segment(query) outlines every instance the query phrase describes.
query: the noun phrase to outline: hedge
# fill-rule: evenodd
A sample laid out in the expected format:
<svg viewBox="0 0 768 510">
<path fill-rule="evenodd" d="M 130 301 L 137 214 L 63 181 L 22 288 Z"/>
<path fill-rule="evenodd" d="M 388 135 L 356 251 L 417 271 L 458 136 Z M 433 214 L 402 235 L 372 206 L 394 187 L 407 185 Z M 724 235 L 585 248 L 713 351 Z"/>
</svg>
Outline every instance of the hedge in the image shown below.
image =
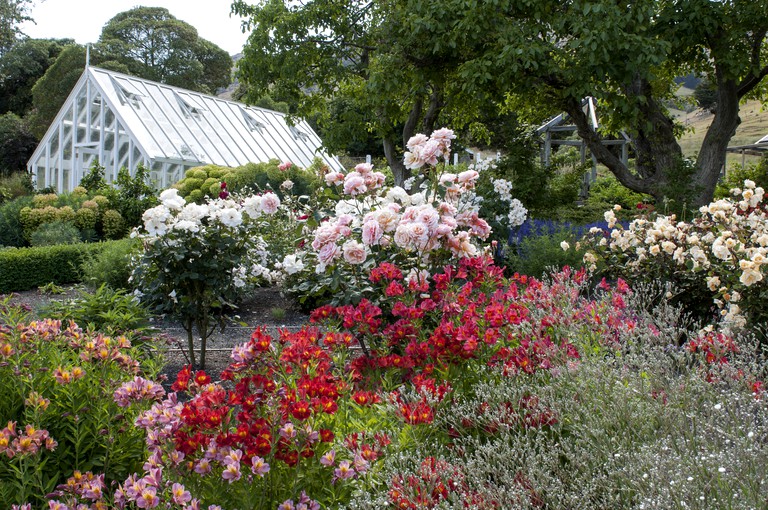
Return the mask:
<svg viewBox="0 0 768 510">
<path fill-rule="evenodd" d="M 0 294 L 34 289 L 49 283 L 61 284 L 76 283 L 81 281 L 81 264 L 86 257 L 92 254 L 96 254 L 115 241 L 108 241 L 97 243 L 84 243 L 25 248 L 11 248 L 0 250 Z"/>
</svg>

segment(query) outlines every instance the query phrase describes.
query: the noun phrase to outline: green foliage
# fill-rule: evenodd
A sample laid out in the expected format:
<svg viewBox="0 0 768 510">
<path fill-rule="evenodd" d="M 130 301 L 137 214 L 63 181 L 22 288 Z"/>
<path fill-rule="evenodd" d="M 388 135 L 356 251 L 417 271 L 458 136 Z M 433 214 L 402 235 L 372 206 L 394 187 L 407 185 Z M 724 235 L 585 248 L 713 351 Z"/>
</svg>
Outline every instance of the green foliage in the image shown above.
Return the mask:
<svg viewBox="0 0 768 510">
<path fill-rule="evenodd" d="M 335 0 L 324 0 L 293 6 L 278 0 L 263 2 L 236 0 L 232 6 L 234 13 L 243 17 L 252 29 L 238 66 L 238 77 L 246 92 L 246 101 L 257 101 L 266 95 L 290 105 L 292 115 L 315 120 L 317 130 L 331 153 L 353 153 L 361 150 L 374 139 L 383 140 L 388 162 L 399 185 L 409 175 L 400 158 L 401 145 L 418 131 L 429 133 L 439 127 L 441 112 L 450 111 L 452 125 L 464 125 L 476 115 L 472 105 L 487 99 L 487 95 L 463 95 L 464 84 L 457 78 L 456 71 L 464 56 L 455 49 L 441 44 L 439 38 L 415 36 L 412 28 L 429 18 L 427 25 L 449 23 L 442 5 L 438 13 L 419 18 L 411 17 L 411 8 L 402 2 L 386 3 L 350 2 L 341 10 Z"/>
<path fill-rule="evenodd" d="M 697 207 L 710 202 L 717 176 L 724 165 L 726 144 L 738 125 L 739 102 L 749 97 L 767 98 L 768 54 L 765 49 L 768 26 L 764 2 L 690 2 L 651 0 L 628 9 L 608 0 L 585 2 L 470 2 L 451 0 L 438 4 L 429 2 L 387 5 L 387 12 L 401 9 L 411 18 L 402 24 L 409 40 L 425 41 L 422 51 L 435 59 L 448 49 L 461 61 L 454 80 L 466 96 L 491 97 L 501 104 L 512 95 L 527 103 L 530 110 L 552 114 L 566 112 L 599 161 L 635 191 L 653 194 L 659 206 L 665 197 L 684 202 L 669 184 L 680 176 L 674 160 L 682 154 L 677 138 L 681 131 L 664 106 L 678 88 L 674 78 L 694 72 L 711 80 L 717 91 L 721 116 L 710 127 L 691 179 L 678 183 Z M 632 139 L 637 166 L 633 169 L 621 162 L 612 149 L 601 145 L 602 138 L 619 137 L 622 130 Z M 581 101 L 589 95 L 597 99 L 600 127 L 596 133 Z"/>
<path fill-rule="evenodd" d="M 768 156 L 764 156 L 757 164 L 750 164 L 746 166 L 734 165 L 729 168 L 724 178 L 719 182 L 714 196 L 719 199 L 722 198 L 730 197 L 730 190 L 736 188 L 741 188 L 746 180 L 750 180 L 756 183 L 756 186 L 768 189 Z"/>
<path fill-rule="evenodd" d="M 100 194 L 106 197 L 110 207 L 117 211 L 123 219 L 126 228 L 131 228 L 141 225 L 142 221 L 141 217 L 144 211 L 154 206 L 158 203 L 155 190 L 149 183 L 149 170 L 142 165 L 138 165 L 132 177 L 127 168 L 120 169 L 116 180 L 116 187 L 106 187 L 99 190 Z"/>
<path fill-rule="evenodd" d="M 33 4 L 32 0 L 5 0 L 0 3 L 0 56 L 5 55 L 23 35 L 20 26 L 23 22 L 32 21 L 29 12 Z"/>
<path fill-rule="evenodd" d="M 23 225 L 20 216 L 22 210 L 31 206 L 33 200 L 31 196 L 21 196 L 7 202 L 0 204 L 0 246 L 17 247 L 25 246 L 26 241 L 23 235 Z"/>
<path fill-rule="evenodd" d="M 34 247 L 50 246 L 60 244 L 73 244 L 81 242 L 80 232 L 75 226 L 70 223 L 59 220 L 43 224 L 30 235 L 30 245 Z"/>
<path fill-rule="evenodd" d="M 129 280 L 131 273 L 131 256 L 138 248 L 140 243 L 135 239 L 126 238 L 103 244 L 103 249 L 97 252 L 88 254 L 83 260 L 81 267 L 82 275 L 82 281 L 91 287 L 96 288 L 105 284 L 113 289 L 132 289 Z"/>
<path fill-rule="evenodd" d="M 0 112 L 12 112 L 22 117 L 32 109 L 32 89 L 37 80 L 42 77 L 47 69 L 55 60 L 65 46 L 75 42 L 68 39 L 26 39 L 17 43 L 8 51 L 0 56 L 0 77 Z"/>
<path fill-rule="evenodd" d="M 104 173 L 104 166 L 99 165 L 98 161 L 94 160 L 88 172 L 81 179 L 79 186 L 83 187 L 88 191 L 93 193 L 107 186 Z"/>
<path fill-rule="evenodd" d="M 0 205 L 15 198 L 26 195 L 30 195 L 34 193 L 34 187 L 30 175 L 25 172 L 18 172 L 6 177 L 0 177 Z"/>
<path fill-rule="evenodd" d="M 149 324 L 149 311 L 132 295 L 121 289 L 114 289 L 102 283 L 94 292 L 79 291 L 76 297 L 70 300 L 62 301 L 53 301 L 41 309 L 40 314 L 44 317 L 52 317 L 64 321 L 72 320 L 82 327 L 92 331 L 99 331 L 107 334 L 116 335 L 146 330 Z"/>
<path fill-rule="evenodd" d="M 654 202 L 651 196 L 635 192 L 624 186 L 614 177 L 610 175 L 603 177 L 599 177 L 592 185 L 584 205 L 584 215 L 587 223 L 603 219 L 603 213 L 617 205 L 621 205 L 621 210 L 616 213 L 619 219 L 631 219 L 638 210 L 639 203 L 643 211 L 647 208 L 651 208 L 650 203 Z"/>
<path fill-rule="evenodd" d="M 81 243 L 69 245 L 60 245 L 44 247 L 14 248 L 0 251 L 0 293 L 5 293 L 33 289 L 51 282 L 58 284 L 75 283 L 81 281 L 81 263 L 90 254 L 96 254 L 115 240 L 102 243 Z"/>
<path fill-rule="evenodd" d="M 75 325 L 65 326 L 62 322 L 48 319 L 27 324 L 19 323 L 4 303 L 0 303 L 0 327 L 3 332 L 3 344 L 14 354 L 0 368 L 0 391 L 4 395 L 0 405 L 0 422 L 7 424 L 13 422 L 16 426 L 12 436 L 32 435 L 37 429 L 38 444 L 25 452 L 18 452 L 11 436 L 8 450 L 0 460 L 0 506 L 10 509 L 12 504 L 27 502 L 38 508 L 48 505 L 46 496 L 73 475 L 74 471 L 104 473 L 106 487 L 141 469 L 145 447 L 143 431 L 133 426 L 135 418 L 150 406 L 153 398 L 160 398 L 163 393 L 158 383 L 153 383 L 154 394 L 146 400 L 129 402 L 127 407 L 120 407 L 114 397 L 116 391 L 136 376 L 155 377 L 159 368 L 156 362 L 146 359 L 138 347 L 130 347 L 125 338 L 114 338 L 86 333 Z"/>
<path fill-rule="evenodd" d="M 524 275 L 540 278 L 551 272 L 556 272 L 566 266 L 577 268 L 583 266 L 582 258 L 586 249 L 576 249 L 576 244 L 578 240 L 572 232 L 564 227 L 551 234 L 533 235 L 525 237 L 520 244 L 505 246 L 504 263 L 505 269 L 508 274 L 518 273 Z M 563 249 L 562 242 L 568 243 L 567 249 Z"/>
<path fill-rule="evenodd" d="M 37 146 L 37 140 L 28 128 L 25 122 L 13 112 L 0 115 L 0 176 L 9 176 L 18 172 L 25 172 L 27 162 Z"/>
<path fill-rule="evenodd" d="M 125 223 L 122 217 L 118 211 L 111 209 L 104 211 L 102 219 L 102 227 L 105 239 L 121 239 L 126 233 Z"/>
<path fill-rule="evenodd" d="M 158 7 L 136 7 L 113 16 L 104 26 L 99 41 L 99 48 L 106 58 L 126 65 L 130 74 L 155 81 L 202 92 L 212 94 L 218 89 L 230 85 L 232 60 L 226 52 L 214 44 L 199 37 L 195 28 L 171 15 L 167 9 Z"/>
<path fill-rule="evenodd" d="M 694 91 L 694 97 L 699 108 L 707 110 L 711 113 L 715 113 L 717 106 L 717 91 L 715 85 L 707 79 L 704 79 L 699 82 Z"/>
</svg>

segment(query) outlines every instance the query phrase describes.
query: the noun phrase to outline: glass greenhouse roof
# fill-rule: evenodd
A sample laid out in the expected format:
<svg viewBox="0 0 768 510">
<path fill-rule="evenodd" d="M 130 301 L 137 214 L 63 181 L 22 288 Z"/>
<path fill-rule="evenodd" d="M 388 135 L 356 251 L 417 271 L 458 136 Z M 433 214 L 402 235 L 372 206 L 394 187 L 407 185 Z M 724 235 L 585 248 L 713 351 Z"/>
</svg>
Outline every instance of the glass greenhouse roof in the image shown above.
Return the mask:
<svg viewBox="0 0 768 510">
<path fill-rule="evenodd" d="M 153 160 L 177 161 L 181 163 L 206 163 L 233 167 L 252 162 L 260 162 L 275 159 L 291 162 L 305 168 L 310 165 L 315 157 L 320 157 L 332 168 L 341 169 L 338 159 L 318 151 L 322 141 L 305 120 L 297 121 L 294 126 L 288 126 L 284 114 L 206 95 L 90 66 L 85 72 L 111 105 L 116 115 L 148 157 Z"/>
</svg>

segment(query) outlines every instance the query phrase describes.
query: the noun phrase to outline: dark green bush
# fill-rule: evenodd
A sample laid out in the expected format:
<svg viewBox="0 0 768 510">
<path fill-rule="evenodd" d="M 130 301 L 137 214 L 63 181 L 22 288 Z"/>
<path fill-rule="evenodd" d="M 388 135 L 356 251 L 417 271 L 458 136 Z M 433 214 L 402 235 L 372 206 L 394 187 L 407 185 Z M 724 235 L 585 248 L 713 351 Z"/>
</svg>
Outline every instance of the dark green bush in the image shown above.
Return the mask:
<svg viewBox="0 0 768 510">
<path fill-rule="evenodd" d="M 585 249 L 577 250 L 576 245 L 578 240 L 571 230 L 565 229 L 560 229 L 551 234 L 526 236 L 519 244 L 505 247 L 504 263 L 507 274 L 519 273 L 534 277 L 540 278 L 552 268 L 558 270 L 566 266 L 577 268 L 583 265 L 582 261 Z M 569 245 L 568 249 L 564 250 L 561 244 L 565 240 Z"/>
<path fill-rule="evenodd" d="M 20 212 L 23 208 L 28 207 L 32 204 L 32 196 L 22 196 L 0 205 L 0 246 L 19 247 L 24 246 L 26 242 L 23 233 L 23 226 L 20 219 Z"/>
<path fill-rule="evenodd" d="M 42 247 L 20 248 L 13 248 L 0 251 L 0 293 L 6 293 L 34 289 L 49 283 L 62 284 L 81 282 L 81 266 L 85 258 L 102 250 L 114 241 L 100 243 L 83 243 Z"/>
</svg>

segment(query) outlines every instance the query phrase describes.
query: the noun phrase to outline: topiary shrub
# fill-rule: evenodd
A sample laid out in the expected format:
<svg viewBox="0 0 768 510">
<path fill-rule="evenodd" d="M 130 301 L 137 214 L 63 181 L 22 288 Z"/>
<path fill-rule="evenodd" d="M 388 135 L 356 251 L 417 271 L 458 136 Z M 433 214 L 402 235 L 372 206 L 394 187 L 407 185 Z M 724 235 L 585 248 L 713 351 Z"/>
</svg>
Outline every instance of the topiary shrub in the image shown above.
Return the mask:
<svg viewBox="0 0 768 510">
<path fill-rule="evenodd" d="M 110 209 L 105 211 L 102 217 L 102 228 L 104 236 L 108 239 L 120 239 L 125 233 L 126 229 L 124 220 L 121 214 L 117 211 L 113 209 Z"/>
<path fill-rule="evenodd" d="M 49 283 L 61 284 L 76 283 L 82 280 L 81 266 L 84 259 L 91 254 L 98 253 L 115 240 L 101 243 L 82 243 L 41 247 L 15 248 L 6 249 L 0 252 L 0 293 L 6 293 L 34 289 Z"/>
<path fill-rule="evenodd" d="M 34 232 L 30 235 L 30 244 L 35 247 L 44 246 L 51 246 L 61 244 L 75 244 L 81 241 L 80 231 L 75 226 L 70 223 L 64 222 L 58 220 L 53 222 L 43 224 Z"/>
<path fill-rule="evenodd" d="M 84 202 L 84 207 L 75 212 L 75 224 L 81 231 L 88 230 L 95 230 L 98 220 L 97 206 L 95 207 L 86 207 Z M 92 204 L 95 206 L 95 202 Z"/>
</svg>

